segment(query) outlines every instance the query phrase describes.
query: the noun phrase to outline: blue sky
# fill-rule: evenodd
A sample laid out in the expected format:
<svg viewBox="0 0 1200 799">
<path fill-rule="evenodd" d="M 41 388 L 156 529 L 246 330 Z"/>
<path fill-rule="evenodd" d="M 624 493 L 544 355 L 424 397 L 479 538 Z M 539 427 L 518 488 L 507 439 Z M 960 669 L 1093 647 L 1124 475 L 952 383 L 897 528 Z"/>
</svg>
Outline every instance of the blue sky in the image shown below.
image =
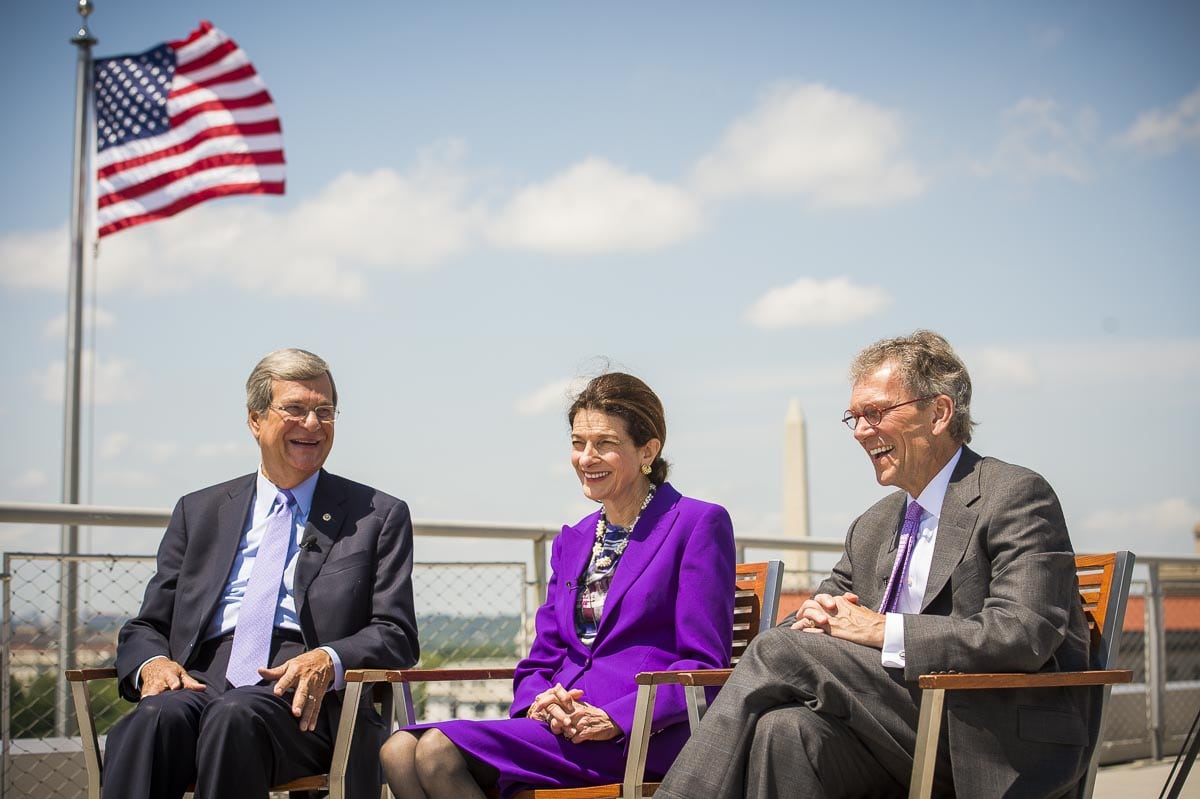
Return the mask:
<svg viewBox="0 0 1200 799">
<path fill-rule="evenodd" d="M 740 532 L 780 532 L 783 416 L 793 396 L 807 414 L 813 534 L 839 538 L 853 517 L 882 494 L 865 456 L 838 421 L 850 395 L 844 372 L 854 352 L 875 339 L 929 326 L 946 334 L 975 376 L 976 450 L 1040 470 L 1060 492 L 1077 548 L 1188 554 L 1200 509 L 1194 450 L 1200 441 L 1200 233 L 1200 11 L 1191 3 L 640 4 L 123 3 L 101 0 L 90 22 L 102 56 L 143 50 L 211 21 L 244 47 L 273 94 L 283 122 L 289 181 L 286 196 L 226 199 L 104 239 L 95 267 L 94 392 L 86 422 L 85 501 L 166 508 L 183 492 L 254 469 L 257 451 L 244 425 L 243 380 L 258 356 L 281 346 L 305 346 L 332 362 L 344 406 L 330 468 L 408 499 L 418 519 L 571 523 L 590 510 L 569 468 L 564 406 L 568 381 L 610 363 L 644 377 L 665 400 L 674 484 L 685 493 L 726 504 Z M 0 335 L 6 378 L 0 406 L 10 428 L 0 472 L 0 499 L 55 502 L 60 497 L 63 331 L 74 58 L 75 3 L 49 0 L 13 6 L 0 34 L 6 190 L 0 197 Z M 57 529 L 0 525 L 0 549 L 55 549 Z M 151 551 L 157 532 L 96 532 L 84 542 L 97 551 Z M 421 541 L 420 559 L 457 559 L 463 547 Z"/>
</svg>

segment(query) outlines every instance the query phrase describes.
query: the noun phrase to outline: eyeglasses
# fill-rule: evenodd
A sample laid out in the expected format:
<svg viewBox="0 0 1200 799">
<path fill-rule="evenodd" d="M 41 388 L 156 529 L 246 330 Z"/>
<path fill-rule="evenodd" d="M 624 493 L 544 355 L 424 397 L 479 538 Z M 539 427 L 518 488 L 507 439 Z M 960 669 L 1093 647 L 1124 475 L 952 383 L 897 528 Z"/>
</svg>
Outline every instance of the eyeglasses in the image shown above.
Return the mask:
<svg viewBox="0 0 1200 799">
<path fill-rule="evenodd" d="M 269 406 L 274 410 L 278 411 L 285 420 L 293 422 L 305 422 L 310 414 L 314 414 L 319 422 L 332 424 L 337 418 L 340 413 L 339 409 L 332 405 L 324 405 L 311 408 L 296 404 L 290 404 L 281 406 Z"/>
<path fill-rule="evenodd" d="M 846 410 L 841 421 L 852 431 L 856 430 L 860 419 L 865 419 L 870 427 L 876 427 L 881 423 L 886 413 L 897 408 L 931 399 L 932 395 L 899 403 L 881 409 L 873 405 L 865 405 L 861 414 L 856 414 L 850 410 Z"/>
</svg>

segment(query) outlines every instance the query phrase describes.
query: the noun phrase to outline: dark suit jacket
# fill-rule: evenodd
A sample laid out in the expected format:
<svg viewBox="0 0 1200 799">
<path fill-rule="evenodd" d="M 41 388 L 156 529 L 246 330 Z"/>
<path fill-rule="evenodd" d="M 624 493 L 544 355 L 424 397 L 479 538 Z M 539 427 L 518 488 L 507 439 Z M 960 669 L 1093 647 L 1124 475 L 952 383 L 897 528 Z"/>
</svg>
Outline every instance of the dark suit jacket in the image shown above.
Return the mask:
<svg viewBox="0 0 1200 799">
<path fill-rule="evenodd" d="M 411 520 L 406 503 L 374 489 L 321 470 L 317 483 L 304 536 L 315 536 L 315 545 L 301 551 L 295 573 L 295 601 L 306 650 L 327 644 L 337 652 L 345 668 L 407 668 L 415 663 L 419 655 L 411 579 L 413 547 Z M 138 667 L 152 656 L 163 655 L 191 667 L 230 573 L 254 495 L 255 473 L 186 495 L 178 501 L 159 548 L 156 575 L 149 581 L 140 613 L 124 625 L 119 636 L 116 663 L 121 694 L 132 702 L 140 697 L 133 683 Z M 358 718 L 382 732 L 382 722 L 372 708 L 363 707 Z M 340 694 L 329 694 L 321 712 L 340 713 Z M 373 761 L 378 747 L 368 748 Z"/>
<path fill-rule="evenodd" d="M 1079 600 L 1072 547 L 1059 501 L 1045 479 L 1030 470 L 978 455 L 964 447 L 944 500 L 921 614 L 904 616 L 905 679 L 915 681 L 920 674 L 950 670 L 965 672 L 1032 672 L 1089 668 L 1089 634 Z M 1055 796 L 1083 772 L 1089 733 L 1098 721 L 1098 693 L 1090 688 L 1005 691 L 960 691 L 947 694 L 947 730 L 958 796 L 1001 796 L 1019 779 L 1021 796 Z M 818 591 L 834 594 L 854 591 L 864 606 L 878 607 L 895 559 L 898 533 L 905 510 L 905 492 L 896 492 L 877 503 L 851 525 L 842 558 Z"/>
</svg>

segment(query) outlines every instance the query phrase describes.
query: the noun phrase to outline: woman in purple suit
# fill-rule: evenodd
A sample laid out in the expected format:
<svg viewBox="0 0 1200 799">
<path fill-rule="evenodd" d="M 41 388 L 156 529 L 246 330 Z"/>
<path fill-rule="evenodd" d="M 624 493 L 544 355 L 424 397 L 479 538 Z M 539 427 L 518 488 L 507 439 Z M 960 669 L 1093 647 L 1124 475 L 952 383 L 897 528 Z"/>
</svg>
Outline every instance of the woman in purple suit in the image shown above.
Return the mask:
<svg viewBox="0 0 1200 799">
<path fill-rule="evenodd" d="M 668 465 L 660 454 L 667 435 L 661 401 L 643 381 L 624 373 L 608 373 L 592 379 L 569 408 L 573 464 L 585 495 L 603 507 L 560 534 L 553 542 L 547 600 L 536 614 L 536 637 L 529 655 L 516 668 L 511 718 L 485 721 L 460 720 L 409 727 L 391 736 L 380 753 L 386 778 L 397 799 L 464 799 L 484 796 L 483 789 L 497 786 L 505 798 L 526 787 L 572 787 L 621 781 L 634 709 L 638 671 L 728 667 L 731 645 L 735 553 L 731 521 L 725 508 L 682 496 L 666 480 Z M 659 779 L 667 771 L 687 737 L 686 708 L 681 688 L 659 688 L 647 761 L 647 779 Z"/>
</svg>

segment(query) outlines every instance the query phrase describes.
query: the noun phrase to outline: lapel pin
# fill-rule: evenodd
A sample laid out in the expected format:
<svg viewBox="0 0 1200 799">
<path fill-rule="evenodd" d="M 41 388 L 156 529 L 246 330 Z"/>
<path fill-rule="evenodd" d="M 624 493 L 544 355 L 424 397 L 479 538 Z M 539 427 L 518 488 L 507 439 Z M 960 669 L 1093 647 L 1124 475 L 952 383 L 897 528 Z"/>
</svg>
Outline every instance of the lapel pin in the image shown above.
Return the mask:
<svg viewBox="0 0 1200 799">
<path fill-rule="evenodd" d="M 331 514 L 327 513 L 326 513 L 322 515 L 322 520 L 326 522 L 330 521 L 332 518 Z"/>
</svg>

